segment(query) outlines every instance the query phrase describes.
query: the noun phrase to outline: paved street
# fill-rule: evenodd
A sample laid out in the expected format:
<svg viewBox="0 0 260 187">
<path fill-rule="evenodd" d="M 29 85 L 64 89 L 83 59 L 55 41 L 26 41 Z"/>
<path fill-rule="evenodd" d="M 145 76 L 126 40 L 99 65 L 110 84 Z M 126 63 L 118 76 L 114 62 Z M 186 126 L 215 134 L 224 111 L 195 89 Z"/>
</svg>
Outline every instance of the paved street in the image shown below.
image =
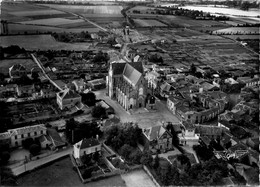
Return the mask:
<svg viewBox="0 0 260 187">
<path fill-rule="evenodd" d="M 17 176 L 27 171 L 33 170 L 34 169 L 40 166 L 62 157 L 68 155 L 72 152 L 72 148 L 67 148 L 69 149 L 63 150 L 61 151 L 48 156 L 42 158 L 37 160 L 31 161 L 25 164 L 19 165 L 21 166 L 16 166 L 14 167 L 10 166 L 10 168 L 15 176 Z"/>
<path fill-rule="evenodd" d="M 158 103 L 157 107 L 157 111 L 130 115 L 129 113 L 125 111 L 123 107 L 118 103 L 116 101 L 112 100 L 105 94 L 106 90 L 100 90 L 102 91 L 97 91 L 95 92 L 97 99 L 102 99 L 106 101 L 110 106 L 114 108 L 116 115 L 120 118 L 122 122 L 129 122 L 134 121 L 132 122 L 137 122 L 141 128 L 147 128 L 156 125 L 158 121 L 164 121 L 179 122 L 178 118 L 171 113 L 170 113 L 165 104 L 160 101 Z"/>
</svg>

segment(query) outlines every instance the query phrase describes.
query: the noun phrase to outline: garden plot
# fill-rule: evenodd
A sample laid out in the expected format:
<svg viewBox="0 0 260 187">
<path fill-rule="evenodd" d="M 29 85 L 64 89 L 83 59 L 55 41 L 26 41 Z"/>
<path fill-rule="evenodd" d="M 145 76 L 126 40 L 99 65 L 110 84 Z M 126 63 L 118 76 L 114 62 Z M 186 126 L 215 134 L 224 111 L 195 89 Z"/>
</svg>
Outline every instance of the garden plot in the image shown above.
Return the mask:
<svg viewBox="0 0 260 187">
<path fill-rule="evenodd" d="M 134 21 L 136 24 L 136 26 L 143 27 L 165 27 L 168 26 L 156 20 L 150 19 L 134 19 Z"/>
<path fill-rule="evenodd" d="M 55 26 L 63 25 L 68 24 L 73 24 L 83 22 L 85 21 L 81 19 L 74 19 L 76 20 L 61 18 L 51 18 L 49 19 L 40 19 L 38 20 L 24 21 L 18 23 L 23 24 L 27 24 L 38 25 Z"/>
</svg>

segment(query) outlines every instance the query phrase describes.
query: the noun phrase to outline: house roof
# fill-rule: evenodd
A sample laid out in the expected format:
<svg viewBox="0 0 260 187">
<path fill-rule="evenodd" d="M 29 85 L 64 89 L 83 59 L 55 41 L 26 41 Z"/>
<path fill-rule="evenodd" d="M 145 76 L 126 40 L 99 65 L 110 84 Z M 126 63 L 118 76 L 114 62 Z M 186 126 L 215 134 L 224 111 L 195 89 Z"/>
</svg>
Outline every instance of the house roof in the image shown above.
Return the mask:
<svg viewBox="0 0 260 187">
<path fill-rule="evenodd" d="M 77 143 L 76 142 L 77 147 L 78 145 L 80 149 L 84 149 L 95 146 L 100 144 L 98 140 L 93 138 L 89 138 L 89 139 L 84 138 L 84 139 Z"/>
<path fill-rule="evenodd" d="M 229 148 L 230 151 L 234 152 L 238 150 L 247 150 L 247 146 L 243 144 L 239 143 Z"/>
<path fill-rule="evenodd" d="M 10 133 L 8 132 L 3 132 L 5 133 L 0 133 L 0 140 L 9 139 L 10 137 Z"/>
<path fill-rule="evenodd" d="M 52 128 L 48 128 L 47 131 L 48 135 L 49 135 L 54 146 L 58 147 L 61 146 L 65 145 L 65 143 L 61 138 L 59 134 L 56 130 Z"/>
<path fill-rule="evenodd" d="M 223 128 L 217 126 L 205 125 L 197 125 L 195 131 L 195 133 L 198 133 L 202 135 L 207 135 L 212 136 L 221 135 L 223 131 Z"/>
<path fill-rule="evenodd" d="M 42 124 L 39 125 L 29 126 L 13 129 L 7 131 L 10 133 L 10 136 L 20 135 L 29 133 L 37 131 L 46 130 L 46 127 Z"/>
<path fill-rule="evenodd" d="M 165 132 L 169 134 L 170 135 L 164 127 L 160 125 L 156 125 L 158 126 L 154 126 L 143 130 L 143 132 L 149 141 L 155 140 L 163 135 Z"/>
<path fill-rule="evenodd" d="M 136 85 L 140 78 L 141 78 L 142 74 L 141 72 L 136 69 L 128 63 L 125 66 L 123 73 L 123 76 L 129 80 L 133 85 Z M 135 63 L 131 63 L 134 64 L 135 64 Z M 137 63 L 139 62 L 135 62 Z"/>
<path fill-rule="evenodd" d="M 63 90 L 58 93 L 61 98 L 64 99 L 68 99 L 82 97 L 74 91 L 73 91 L 69 89 L 64 89 L 66 90 Z"/>
</svg>

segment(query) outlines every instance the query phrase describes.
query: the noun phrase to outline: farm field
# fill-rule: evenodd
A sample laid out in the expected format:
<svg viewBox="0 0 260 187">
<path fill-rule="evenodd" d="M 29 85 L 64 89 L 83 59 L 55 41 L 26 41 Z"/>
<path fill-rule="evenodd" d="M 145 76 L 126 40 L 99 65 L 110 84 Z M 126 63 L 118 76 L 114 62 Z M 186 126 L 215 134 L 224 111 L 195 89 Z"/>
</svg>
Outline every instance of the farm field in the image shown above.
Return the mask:
<svg viewBox="0 0 260 187">
<path fill-rule="evenodd" d="M 113 186 L 119 186 L 124 187 L 126 186 L 120 175 L 97 181 L 84 184 L 80 181 L 80 179 L 78 175 L 72 168 L 72 164 L 69 157 L 65 158 L 57 161 L 45 167 L 43 167 L 32 172 L 28 174 L 26 174 L 18 178 L 18 185 L 21 186 L 78 186 L 85 187 L 83 186 L 90 187 Z"/>
<path fill-rule="evenodd" d="M 68 16 L 68 14 L 61 11 L 55 10 L 53 10 L 47 7 L 40 6 L 24 3 L 20 2 L 12 3 L 6 3 L 6 2 L 1 4 L 1 11 L 0 18 L 12 22 L 16 22 L 32 20 L 36 19 L 51 18 L 60 17 L 64 17 Z"/>
<path fill-rule="evenodd" d="M 229 27 L 231 28 L 222 29 L 214 31 L 213 34 L 233 34 L 231 33 L 240 34 L 259 34 L 259 27 Z"/>
<path fill-rule="evenodd" d="M 48 4 L 44 4 L 44 6 L 48 7 L 53 8 L 64 11 L 67 11 L 79 14 L 106 14 L 121 15 L 121 10 L 124 8 L 121 6 L 112 5 L 110 6 L 86 6 L 80 5 L 82 6 L 76 5 L 66 5 Z"/>
<path fill-rule="evenodd" d="M 6 75 L 8 75 L 9 71 L 9 68 L 14 65 L 16 64 L 20 64 L 22 65 L 29 71 L 34 67 L 38 67 L 34 62 L 33 60 L 28 58 L 29 59 L 4 59 L 0 61 L 0 73 L 2 73 Z"/>
<path fill-rule="evenodd" d="M 55 32 L 59 33 L 64 32 L 72 32 L 79 33 L 77 32 L 87 31 L 91 33 L 94 33 L 99 31 L 100 29 L 96 27 L 95 27 L 87 22 L 82 22 L 80 23 L 64 25 L 60 25 L 59 27 L 61 28 L 56 27 L 46 26 L 31 25 L 15 24 L 8 24 L 9 33 L 12 34 L 22 34 L 25 32 L 29 34 L 37 33 L 42 32 L 40 33 L 51 32 Z"/>
<path fill-rule="evenodd" d="M 243 40 L 247 40 L 248 39 L 253 40 L 257 40 L 258 39 L 259 41 L 260 36 L 258 35 L 222 35 L 222 36 L 235 40 L 238 38 L 242 39 Z"/>
<path fill-rule="evenodd" d="M 18 35 L 16 36 L 0 36 L 0 40 L 1 46 L 6 47 L 12 45 L 17 45 L 24 48 L 28 50 L 73 50 L 78 51 L 83 50 L 87 50 L 91 44 L 87 43 L 72 43 L 74 44 L 68 43 L 64 43 L 56 41 L 51 35 Z"/>
<path fill-rule="evenodd" d="M 24 24 L 40 25 L 53 26 L 58 26 L 60 25 L 71 24 L 85 22 L 85 21 L 81 19 L 71 20 L 73 19 L 59 18 L 51 18 L 49 19 L 43 19 L 27 21 L 19 22 L 17 23 Z"/>
<path fill-rule="evenodd" d="M 137 27 L 163 27 L 168 26 L 156 20 L 150 19 L 134 19 L 134 21 Z"/>
</svg>

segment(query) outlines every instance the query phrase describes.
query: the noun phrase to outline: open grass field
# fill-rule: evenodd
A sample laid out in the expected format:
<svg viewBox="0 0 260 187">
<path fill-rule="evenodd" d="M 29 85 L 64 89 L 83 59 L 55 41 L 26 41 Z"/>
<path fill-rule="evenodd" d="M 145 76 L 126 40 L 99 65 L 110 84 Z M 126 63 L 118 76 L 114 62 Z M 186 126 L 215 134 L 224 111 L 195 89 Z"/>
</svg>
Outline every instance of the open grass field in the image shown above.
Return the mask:
<svg viewBox="0 0 260 187">
<path fill-rule="evenodd" d="M 20 64 L 22 65 L 29 71 L 34 67 L 38 67 L 37 64 L 34 63 L 32 59 L 5 59 L 0 61 L 0 73 L 2 73 L 6 75 L 8 74 L 9 70 L 10 67 L 16 64 Z"/>
<path fill-rule="evenodd" d="M 216 34 L 233 34 L 231 33 L 236 34 L 259 34 L 259 27 L 231 27 L 229 28 L 217 30 L 212 33 Z"/>
<path fill-rule="evenodd" d="M 68 157 L 61 160 L 55 162 L 45 167 L 36 170 L 28 174 L 26 174 L 18 178 L 18 185 L 21 186 L 81 186 L 92 187 L 113 186 L 117 186 L 124 187 L 126 186 L 120 175 L 101 180 L 84 184 L 83 183 L 82 184 L 78 175 L 72 168 L 72 164 L 69 157 Z"/>
<path fill-rule="evenodd" d="M 168 26 L 156 20 L 150 19 L 134 19 L 134 21 L 137 27 L 165 27 Z"/>
<path fill-rule="evenodd" d="M 24 48 L 28 50 L 76 50 L 76 51 L 83 50 L 87 50 L 91 44 L 87 43 L 76 43 L 70 44 L 72 43 L 66 43 L 58 42 L 50 35 L 20 35 L 16 36 L 0 36 L 0 40 L 1 46 L 5 47 L 8 46 L 13 45 L 17 45 Z"/>
</svg>

